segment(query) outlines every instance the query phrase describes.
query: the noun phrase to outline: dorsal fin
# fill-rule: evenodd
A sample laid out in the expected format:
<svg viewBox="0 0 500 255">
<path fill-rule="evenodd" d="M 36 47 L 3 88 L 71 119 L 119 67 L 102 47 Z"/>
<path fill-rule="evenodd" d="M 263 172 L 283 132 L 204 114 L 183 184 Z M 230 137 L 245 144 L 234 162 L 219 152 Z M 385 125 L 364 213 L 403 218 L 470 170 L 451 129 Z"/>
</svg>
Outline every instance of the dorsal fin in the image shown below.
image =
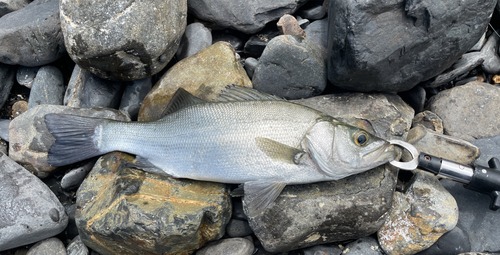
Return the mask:
<svg viewBox="0 0 500 255">
<path fill-rule="evenodd" d="M 287 101 L 284 99 L 276 96 L 261 92 L 251 88 L 233 85 L 227 86 L 225 92 L 224 90 L 214 102 L 228 102 L 249 101 Z"/>
<path fill-rule="evenodd" d="M 193 105 L 205 102 L 201 99 L 193 95 L 184 89 L 183 88 L 179 88 L 175 93 L 167 106 L 163 112 L 161 116 L 162 117 L 177 111 L 183 108 Z"/>
</svg>

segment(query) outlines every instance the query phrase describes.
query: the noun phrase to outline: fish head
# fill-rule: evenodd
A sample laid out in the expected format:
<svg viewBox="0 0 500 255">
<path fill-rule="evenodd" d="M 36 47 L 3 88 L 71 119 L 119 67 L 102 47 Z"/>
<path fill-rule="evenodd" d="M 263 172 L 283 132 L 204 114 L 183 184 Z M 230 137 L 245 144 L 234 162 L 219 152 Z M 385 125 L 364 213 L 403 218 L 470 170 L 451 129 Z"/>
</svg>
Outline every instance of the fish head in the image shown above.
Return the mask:
<svg viewBox="0 0 500 255">
<path fill-rule="evenodd" d="M 306 145 L 310 153 L 311 157 L 321 171 L 334 179 L 339 179 L 371 169 L 384 164 L 396 158 L 398 154 L 396 148 L 387 141 L 375 136 L 364 130 L 335 120 L 322 121 L 315 124 L 306 135 Z"/>
</svg>

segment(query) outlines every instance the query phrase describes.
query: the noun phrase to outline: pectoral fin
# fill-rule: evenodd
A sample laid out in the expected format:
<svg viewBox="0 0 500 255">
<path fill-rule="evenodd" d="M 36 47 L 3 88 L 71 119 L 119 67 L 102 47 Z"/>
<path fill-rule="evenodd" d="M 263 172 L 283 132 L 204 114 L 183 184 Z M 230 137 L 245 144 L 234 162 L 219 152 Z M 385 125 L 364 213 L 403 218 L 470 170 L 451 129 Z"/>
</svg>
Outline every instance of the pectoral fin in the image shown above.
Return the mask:
<svg viewBox="0 0 500 255">
<path fill-rule="evenodd" d="M 285 182 L 277 181 L 250 181 L 244 183 L 244 195 L 243 199 L 244 205 L 246 205 L 249 216 L 256 216 L 264 212 L 264 210 L 270 206 L 275 200 L 279 196 L 286 184 Z"/>
<path fill-rule="evenodd" d="M 275 160 L 283 161 L 284 162 L 294 164 L 298 164 L 301 157 L 306 153 L 301 150 L 275 141 L 267 138 L 257 137 L 255 139 L 257 147 L 269 157 Z"/>
</svg>

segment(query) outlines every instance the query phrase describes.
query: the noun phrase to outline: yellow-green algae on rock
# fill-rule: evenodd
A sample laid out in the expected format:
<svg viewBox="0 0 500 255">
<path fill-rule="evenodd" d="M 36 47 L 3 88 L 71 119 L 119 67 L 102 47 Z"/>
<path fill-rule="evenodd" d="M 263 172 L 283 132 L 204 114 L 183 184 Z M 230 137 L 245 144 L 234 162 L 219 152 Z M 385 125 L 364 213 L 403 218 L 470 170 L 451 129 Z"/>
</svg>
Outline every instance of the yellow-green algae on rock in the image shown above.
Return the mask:
<svg viewBox="0 0 500 255">
<path fill-rule="evenodd" d="M 134 168 L 130 168 L 127 164 L 134 162 L 134 157 L 126 153 L 114 152 L 100 158 L 79 189 L 77 195 L 76 223 L 82 240 L 86 245 L 104 255 L 109 254 L 190 254 L 204 245 L 208 241 L 219 239 L 224 233 L 224 229 L 230 218 L 231 210 L 229 191 L 225 185 L 216 183 L 194 181 L 185 179 L 181 180 L 148 173 Z"/>
<path fill-rule="evenodd" d="M 248 87 L 252 86 L 251 82 L 241 64 L 238 56 L 232 46 L 226 42 L 218 42 L 191 56 L 180 61 L 167 71 L 148 94 L 144 100 L 139 113 L 139 121 L 144 121 L 155 120 L 161 118 L 163 111 L 178 88 L 183 88 L 195 96 L 208 101 L 215 100 L 227 85 L 236 85 Z"/>
</svg>

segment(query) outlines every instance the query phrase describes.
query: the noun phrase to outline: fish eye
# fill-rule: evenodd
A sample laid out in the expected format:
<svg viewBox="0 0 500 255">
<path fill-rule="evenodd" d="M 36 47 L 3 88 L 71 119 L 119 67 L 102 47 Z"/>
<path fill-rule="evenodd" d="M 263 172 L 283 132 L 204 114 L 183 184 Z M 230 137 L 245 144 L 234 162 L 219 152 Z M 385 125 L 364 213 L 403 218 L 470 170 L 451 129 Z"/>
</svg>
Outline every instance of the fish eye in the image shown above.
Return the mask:
<svg viewBox="0 0 500 255">
<path fill-rule="evenodd" d="M 363 146 L 367 144 L 369 140 L 369 134 L 367 132 L 363 131 L 358 131 L 354 133 L 353 137 L 355 144 L 359 146 Z"/>
</svg>

